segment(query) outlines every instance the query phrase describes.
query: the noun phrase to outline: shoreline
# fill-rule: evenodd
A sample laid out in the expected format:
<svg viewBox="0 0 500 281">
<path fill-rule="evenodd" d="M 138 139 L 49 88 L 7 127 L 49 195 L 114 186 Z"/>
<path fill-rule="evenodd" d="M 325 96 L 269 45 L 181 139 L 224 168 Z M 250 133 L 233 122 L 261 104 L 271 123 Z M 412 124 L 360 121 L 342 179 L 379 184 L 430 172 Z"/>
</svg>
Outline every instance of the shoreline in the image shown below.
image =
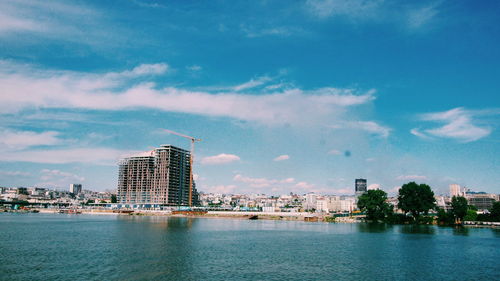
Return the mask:
<svg viewBox="0 0 500 281">
<path fill-rule="evenodd" d="M 314 215 L 310 213 L 288 213 L 278 212 L 274 213 L 264 212 L 248 212 L 214 211 L 210 211 L 207 213 L 202 215 L 196 214 L 174 214 L 170 211 L 151 211 L 147 210 L 135 211 L 132 213 L 113 212 L 112 210 L 78 210 L 85 215 L 104 215 L 127 216 L 134 216 L 138 217 L 142 216 L 161 217 L 192 218 L 225 219 L 252 220 L 249 218 L 257 216 L 254 220 L 294 221 L 328 223 L 367 223 L 367 222 L 351 217 L 339 217 L 334 221 L 327 220 L 325 215 Z M 483 228 L 500 229 L 500 223 L 490 223 L 480 222 L 476 224 L 467 223 L 462 225 L 462 227 L 473 228 Z M 59 214 L 58 210 L 39 209 L 39 213 L 50 214 Z"/>
</svg>

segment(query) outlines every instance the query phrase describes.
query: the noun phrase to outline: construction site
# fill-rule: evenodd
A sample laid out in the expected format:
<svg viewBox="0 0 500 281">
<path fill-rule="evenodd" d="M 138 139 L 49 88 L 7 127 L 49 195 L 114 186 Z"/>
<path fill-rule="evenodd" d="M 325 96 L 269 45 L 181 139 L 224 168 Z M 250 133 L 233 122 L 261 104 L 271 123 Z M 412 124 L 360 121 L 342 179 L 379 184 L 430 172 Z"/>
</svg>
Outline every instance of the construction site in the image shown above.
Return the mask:
<svg viewBox="0 0 500 281">
<path fill-rule="evenodd" d="M 172 145 L 163 145 L 150 151 L 147 155 L 132 156 L 121 160 L 119 164 L 119 168 L 117 194 L 118 203 L 123 204 L 125 208 L 160 208 L 164 206 L 186 206 L 190 207 L 199 205 L 199 197 L 195 185 L 193 174 L 194 143 L 201 140 L 188 136 L 167 130 L 167 132 L 189 139 L 191 143 L 191 152 Z"/>
</svg>

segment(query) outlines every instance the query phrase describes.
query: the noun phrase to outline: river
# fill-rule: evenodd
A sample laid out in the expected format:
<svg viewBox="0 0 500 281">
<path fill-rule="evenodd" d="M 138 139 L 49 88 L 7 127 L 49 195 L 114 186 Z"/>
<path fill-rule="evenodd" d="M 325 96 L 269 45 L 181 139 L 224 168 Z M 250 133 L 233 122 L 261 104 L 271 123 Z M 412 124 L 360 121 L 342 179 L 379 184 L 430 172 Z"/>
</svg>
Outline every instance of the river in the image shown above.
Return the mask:
<svg viewBox="0 0 500 281">
<path fill-rule="evenodd" d="M 40 214 L 0 213 L 0 280 L 500 280 L 500 230 L 480 228 L 455 228 L 430 226 L 394 226 L 361 224 L 310 223 L 306 222 L 200 218 L 189 218 L 141 216 Z"/>
</svg>

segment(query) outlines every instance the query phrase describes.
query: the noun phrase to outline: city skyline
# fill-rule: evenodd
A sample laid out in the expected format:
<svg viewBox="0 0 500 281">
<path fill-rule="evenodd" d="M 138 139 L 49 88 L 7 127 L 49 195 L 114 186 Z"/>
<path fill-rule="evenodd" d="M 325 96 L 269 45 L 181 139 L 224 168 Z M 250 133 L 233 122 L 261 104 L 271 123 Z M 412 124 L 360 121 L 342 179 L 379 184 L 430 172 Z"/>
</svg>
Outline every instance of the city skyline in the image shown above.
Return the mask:
<svg viewBox="0 0 500 281">
<path fill-rule="evenodd" d="M 500 85 L 498 81 L 500 57 L 500 27 L 496 24 L 500 3 L 488 1 L 473 5 L 464 1 L 414 1 L 402 3 L 395 1 L 340 1 L 260 2 L 251 4 L 239 2 L 188 3 L 151 1 L 69 3 L 64 1 L 47 2 L 27 0 L 1 2 L 0 42 L 0 186 L 32 186 L 66 188 L 73 182 L 93 190 L 116 189 L 118 159 L 148 151 L 162 144 L 169 144 L 188 149 L 189 142 L 162 130 L 169 129 L 202 139 L 196 147 L 194 172 L 199 192 L 284 194 L 290 193 L 354 194 L 354 178 L 368 179 L 368 188 L 379 187 L 393 195 L 402 184 L 412 181 L 429 184 L 436 194 L 447 194 L 452 183 L 478 191 L 500 193 L 499 155 Z"/>
</svg>

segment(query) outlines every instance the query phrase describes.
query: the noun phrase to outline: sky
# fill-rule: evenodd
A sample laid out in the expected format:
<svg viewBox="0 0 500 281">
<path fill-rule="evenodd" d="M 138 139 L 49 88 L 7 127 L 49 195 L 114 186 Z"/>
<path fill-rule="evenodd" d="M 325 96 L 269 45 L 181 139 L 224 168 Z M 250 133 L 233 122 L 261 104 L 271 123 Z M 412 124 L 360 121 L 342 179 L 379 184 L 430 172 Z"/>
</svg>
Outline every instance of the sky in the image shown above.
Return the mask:
<svg viewBox="0 0 500 281">
<path fill-rule="evenodd" d="M 189 149 L 189 140 L 167 133 L 166 129 L 203 139 L 196 146 L 194 171 L 198 190 L 205 192 L 283 195 L 290 193 L 353 194 L 355 178 L 366 178 L 370 188 L 381 188 L 393 196 L 402 184 L 412 181 L 429 184 L 436 194 L 448 194 L 448 185 L 454 183 L 479 191 L 500 193 L 500 26 L 499 21 L 500 1 L 366 1 L 362 0 L 252 1 L 161 1 L 157 0 L 103 1 L 63 1 L 5 0 L 0 2 L 0 186 L 32 186 L 65 189 L 72 183 L 82 183 L 85 190 L 116 190 L 119 159 L 150 150 L 163 144 L 170 144 Z"/>
</svg>

